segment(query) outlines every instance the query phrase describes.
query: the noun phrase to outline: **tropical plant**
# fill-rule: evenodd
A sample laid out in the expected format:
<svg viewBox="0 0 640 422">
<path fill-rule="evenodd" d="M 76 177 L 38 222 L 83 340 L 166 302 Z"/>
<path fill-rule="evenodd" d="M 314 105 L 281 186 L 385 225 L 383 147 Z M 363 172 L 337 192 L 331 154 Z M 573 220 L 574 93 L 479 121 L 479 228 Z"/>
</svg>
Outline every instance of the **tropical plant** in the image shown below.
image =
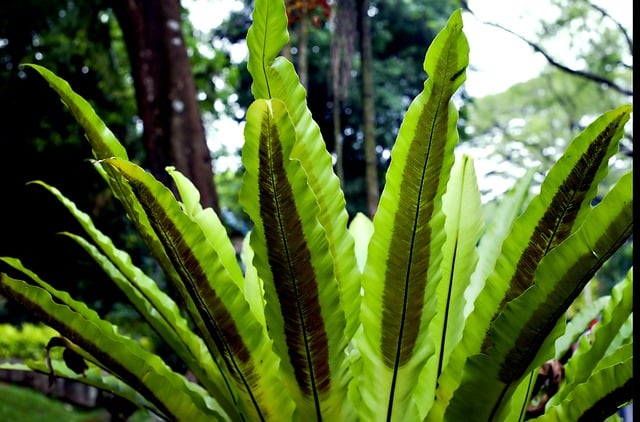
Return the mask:
<svg viewBox="0 0 640 422">
<path fill-rule="evenodd" d="M 632 233 L 632 172 L 624 175 L 596 207 L 590 206 L 632 110 L 627 104 L 605 113 L 574 139 L 561 159 L 550 169 L 538 195 L 527 202 L 531 171 L 505 196 L 491 225 L 484 232 L 481 201 L 471 157 L 455 155 L 457 112 L 450 98 L 465 79 L 469 53 L 460 11 L 456 11 L 428 49 L 423 67 L 429 78 L 408 109 L 395 143 L 385 185 L 373 222 L 360 213 L 348 224 L 344 195 L 292 64 L 278 55 L 288 38 L 285 6 L 281 0 L 257 0 L 247 41 L 254 102 L 248 110 L 242 156 L 245 171 L 239 201 L 254 224 L 238 258 L 222 224 L 212 209 L 200 207 L 198 190 L 179 171 L 167 169 L 178 187 L 179 197 L 126 157 L 126 152 L 85 100 L 73 92 L 67 83 L 42 67 L 30 66 L 47 80 L 86 131 L 96 165 L 169 279 L 173 300 L 92 224 L 91 219 L 56 189 L 40 181 L 78 220 L 90 239 L 66 233 L 89 252 L 196 377 L 197 383 L 180 374 L 83 304 L 39 278 L 14 258 L 1 259 L 20 275 L 1 273 L 0 292 L 19 302 L 64 336 L 54 342 L 70 350 L 77 374 L 62 362 L 52 361 L 52 373 L 105 388 L 170 420 L 469 420 L 523 420 L 539 367 L 575 341 L 577 330 L 566 323 L 565 312 L 594 273 Z M 631 399 L 631 271 L 606 305 L 592 344 L 583 340 L 573 358 L 582 362 L 567 368 L 567 383 L 542 418 L 560 419 L 569 412 L 580 415 L 609 414 Z M 21 369 L 50 370 L 41 362 L 30 362 Z"/>
</svg>

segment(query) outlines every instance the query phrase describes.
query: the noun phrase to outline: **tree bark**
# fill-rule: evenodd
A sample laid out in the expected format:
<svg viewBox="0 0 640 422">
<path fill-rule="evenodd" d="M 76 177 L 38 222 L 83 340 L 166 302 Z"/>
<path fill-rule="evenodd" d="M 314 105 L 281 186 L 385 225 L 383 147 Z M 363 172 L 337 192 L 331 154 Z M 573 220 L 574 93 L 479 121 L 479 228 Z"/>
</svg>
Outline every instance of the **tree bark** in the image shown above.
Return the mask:
<svg viewBox="0 0 640 422">
<path fill-rule="evenodd" d="M 342 0 L 332 8 L 333 29 L 330 50 L 332 94 L 332 114 L 334 145 L 336 160 L 335 168 L 341 184 L 341 188 L 345 191 L 344 160 L 343 144 L 344 140 L 341 119 L 341 106 L 347 94 L 349 82 L 351 78 L 351 69 L 355 40 L 357 13 L 355 9 L 354 0 Z"/>
<path fill-rule="evenodd" d="M 301 17 L 297 25 L 298 40 L 297 65 L 297 74 L 298 72 L 300 82 L 305 89 L 308 89 L 308 43 L 310 19 L 308 7 L 308 0 L 302 0 Z"/>
<path fill-rule="evenodd" d="M 197 101 L 195 85 L 190 62 L 182 32 L 180 0 L 113 0 L 113 9 L 122 30 L 130 61 L 139 115 L 143 124 L 143 141 L 147 156 L 147 165 L 156 178 L 175 191 L 174 185 L 164 167 L 174 166 L 194 183 L 200 192 L 202 207 L 211 207 L 220 215 L 217 193 L 214 182 L 212 158 L 208 147 Z"/>
<path fill-rule="evenodd" d="M 361 64 L 362 84 L 363 106 L 363 126 L 364 142 L 365 162 L 366 168 L 365 173 L 367 189 L 367 205 L 369 217 L 373 217 L 376 211 L 379 200 L 378 163 L 376 150 L 375 129 L 375 110 L 374 99 L 373 66 L 371 19 L 368 14 L 369 6 L 369 0 L 359 0 L 360 26 L 360 43 L 362 58 Z"/>
</svg>

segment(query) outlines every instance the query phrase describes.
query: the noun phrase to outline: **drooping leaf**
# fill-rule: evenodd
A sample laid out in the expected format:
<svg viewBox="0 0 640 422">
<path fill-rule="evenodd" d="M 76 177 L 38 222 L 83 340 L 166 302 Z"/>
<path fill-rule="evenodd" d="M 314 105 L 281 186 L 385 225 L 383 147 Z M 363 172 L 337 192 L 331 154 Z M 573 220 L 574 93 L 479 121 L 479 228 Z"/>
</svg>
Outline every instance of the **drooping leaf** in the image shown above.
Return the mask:
<svg viewBox="0 0 640 422">
<path fill-rule="evenodd" d="M 215 396 L 228 413 L 234 410 L 228 390 L 220 388 L 224 385 L 219 372 L 201 339 L 192 332 L 174 301 L 159 288 L 155 282 L 134 265 L 130 257 L 126 252 L 115 247 L 111 239 L 96 228 L 89 215 L 79 210 L 74 203 L 67 198 L 57 189 L 43 182 L 38 181 L 33 183 L 42 186 L 55 196 L 69 211 L 73 215 L 93 241 L 100 249 L 102 253 L 84 239 L 76 235 L 65 233 L 88 252 L 127 297 L 131 303 L 161 337 L 176 353 L 196 376 Z"/>
<path fill-rule="evenodd" d="M 346 340 L 344 336 L 345 318 L 340 303 L 339 287 L 334 273 L 325 230 L 318 220 L 319 206 L 314 195 L 308 188 L 306 175 L 299 161 L 290 157 L 296 135 L 284 103 L 278 100 L 256 100 L 248 109 L 243 152 L 243 163 L 246 169 L 240 197 L 241 203 L 255 224 L 251 234 L 251 247 L 255 253 L 253 262 L 264 285 L 266 305 L 265 312 L 276 351 L 282 359 L 282 372 L 301 417 L 332 418 L 347 414 L 350 404 L 345 401 L 347 380 Z"/>
<path fill-rule="evenodd" d="M 117 157 L 123 159 L 128 159 L 127 152 L 104 122 L 100 119 L 91 106 L 86 100 L 72 90 L 68 82 L 57 76 L 54 73 L 42 66 L 34 64 L 26 64 L 24 65 L 35 70 L 48 82 L 50 86 L 60 97 L 65 106 L 69 109 L 76 120 L 83 128 L 93 149 L 95 158 L 100 159 L 111 157 Z"/>
<path fill-rule="evenodd" d="M 277 363 L 277 358 L 273 353 L 264 328 L 253 315 L 241 291 L 221 261 L 215 249 L 211 247 L 199 225 L 186 215 L 169 190 L 151 175 L 133 163 L 116 159 L 107 159 L 104 163 L 120 172 L 130 185 L 146 213 L 147 217 L 181 278 L 182 285 L 180 292 L 187 295 L 196 306 L 191 316 L 226 380 L 228 387 L 235 397 L 241 413 L 251 418 L 268 419 L 276 416 L 285 417 L 291 410 L 291 404 L 282 389 L 277 388 L 278 381 L 272 369 Z"/>
<path fill-rule="evenodd" d="M 80 375 L 72 371 L 61 361 L 57 360 L 52 360 L 52 366 L 55 378 L 62 378 L 77 381 L 82 383 L 113 394 L 126 399 L 141 408 L 147 408 L 155 413 L 160 414 L 158 409 L 132 388 L 111 374 L 106 374 L 102 368 L 91 364 L 88 370 Z M 0 363 L 0 369 L 11 371 L 22 371 L 26 372 L 33 371 L 45 375 L 49 374 L 50 369 L 45 363 L 32 360 L 28 360 L 22 363 L 16 363 L 6 362 Z"/>
<path fill-rule="evenodd" d="M 429 48 L 424 63 L 425 71 L 429 76 L 424 85 L 424 89 L 414 100 L 407 111 L 394 146 L 386 183 L 374 221 L 374 232 L 370 243 L 363 280 L 364 293 L 361 316 L 364 334 L 358 344 L 363 360 L 360 388 L 363 417 L 369 419 L 413 420 L 419 417 L 416 401 L 425 399 L 412 397 L 420 370 L 434 350 L 427 331 L 436 310 L 436 287 L 441 277 L 441 250 L 445 239 L 444 218 L 442 202 L 453 160 L 453 149 L 458 139 L 456 128 L 457 111 L 450 99 L 454 92 L 463 83 L 468 62 L 468 45 L 462 30 L 461 12 L 457 11 L 451 17 L 445 29 L 440 32 Z M 432 398 L 435 385 L 434 381 L 420 390 L 421 394 L 427 391 Z"/>
<path fill-rule="evenodd" d="M 100 362 L 101 366 L 118 377 L 148 400 L 164 415 L 172 419 L 200 419 L 221 417 L 216 410 L 208 407 L 204 396 L 189 387 L 189 382 L 182 376 L 174 372 L 157 356 L 147 351 L 130 338 L 118 334 L 115 327 L 102 319 L 85 305 L 70 298 L 68 294 L 58 291 L 27 270 L 23 269 L 39 286 L 35 286 L 0 273 L 0 291 L 35 314 L 48 325 L 57 330 L 91 356 L 92 362 Z M 21 268 L 20 262 L 14 262 L 16 268 Z"/>
<path fill-rule="evenodd" d="M 37 71 L 57 93 L 87 134 L 87 138 L 96 159 L 100 160 L 114 157 L 127 160 L 127 155 L 125 149 L 94 111 L 90 104 L 79 95 L 75 93 L 68 83 L 44 67 L 33 64 L 26 65 Z M 111 190 L 121 203 L 133 224 L 152 254 L 159 264 L 169 279 L 173 280 L 175 284 L 179 278 L 171 264 L 159 240 L 153 231 L 140 204 L 128 185 L 118 173 L 96 164 L 96 169 L 102 176 L 108 184 Z M 185 306 L 193 306 L 190 302 Z"/>
</svg>

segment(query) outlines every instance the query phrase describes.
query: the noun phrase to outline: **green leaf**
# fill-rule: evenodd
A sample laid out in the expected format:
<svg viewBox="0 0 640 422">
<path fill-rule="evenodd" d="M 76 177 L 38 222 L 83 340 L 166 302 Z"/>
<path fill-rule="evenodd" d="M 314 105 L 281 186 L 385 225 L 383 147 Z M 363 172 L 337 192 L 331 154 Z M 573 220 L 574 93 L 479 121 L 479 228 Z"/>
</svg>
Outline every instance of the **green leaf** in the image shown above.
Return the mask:
<svg viewBox="0 0 640 422">
<path fill-rule="evenodd" d="M 463 333 L 465 300 L 464 295 L 478 261 L 478 253 L 476 247 L 482 233 L 483 221 L 481 199 L 472 158 L 463 154 L 454 164 L 446 193 L 443 197 L 443 210 L 446 216 L 445 228 L 447 238 L 442 248 L 443 260 L 443 277 L 437 289 L 437 312 L 430 329 L 434 336 L 437 357 L 436 362 L 436 379 L 440 375 L 447 362 L 454 345 L 459 341 Z M 434 368 L 427 364 L 424 370 L 428 376 L 433 377 Z"/>
<path fill-rule="evenodd" d="M 550 401 L 549 406 L 559 403 L 563 399 L 579 384 L 583 383 L 590 375 L 603 357 L 624 323 L 629 320 L 633 305 L 633 271 L 630 270 L 626 278 L 613 288 L 610 301 L 603 310 L 601 319 L 594 327 L 589 335 L 581 338 L 576 350 L 565 366 L 565 380 L 558 392 Z"/>
<path fill-rule="evenodd" d="M 276 415 L 284 417 L 292 410 L 287 398 L 279 386 L 272 368 L 277 365 L 277 358 L 273 353 L 264 329 L 252 313 L 243 295 L 198 224 L 185 214 L 171 192 L 151 175 L 133 163 L 116 159 L 107 159 L 104 164 L 112 167 L 125 177 L 142 206 L 153 228 L 164 247 L 182 281 L 179 291 L 196 305 L 190 315 L 213 356 L 237 401 L 240 412 L 251 418 L 267 419 Z"/>
<path fill-rule="evenodd" d="M 42 287 L 33 286 L 21 280 L 16 279 L 0 273 L 0 292 L 28 309 L 91 356 L 93 362 L 99 362 L 106 369 L 137 391 L 156 407 L 164 415 L 172 419 L 189 419 L 220 418 L 221 414 L 207 406 L 207 397 L 189 387 L 189 381 L 174 372 L 157 356 L 145 350 L 130 338 L 118 334 L 114 326 L 103 320 L 83 303 L 75 301 L 67 294 L 56 290 L 26 269 L 23 271 Z M 18 262 L 14 262 L 17 268 L 22 267 Z"/>
<path fill-rule="evenodd" d="M 80 375 L 67 368 L 65 364 L 59 360 L 53 360 L 52 363 L 53 372 L 55 377 L 77 381 L 124 398 L 142 408 L 147 408 L 155 413 L 160 414 L 159 410 L 131 387 L 112 375 L 105 373 L 102 368 L 91 364 L 89 368 L 85 373 Z M 44 363 L 31 360 L 28 360 L 23 363 L 12 363 L 6 362 L 0 363 L 0 369 L 12 371 L 33 371 L 45 375 L 50 375 L 50 368 Z"/>
<path fill-rule="evenodd" d="M 554 359 L 560 359 L 564 355 L 571 352 L 570 349 L 572 346 L 584 332 L 588 330 L 590 323 L 598 317 L 602 310 L 610 300 L 610 296 L 604 296 L 595 300 L 594 302 L 582 309 L 569 321 L 567 323 L 564 334 L 555 341 L 555 354 Z"/>
<path fill-rule="evenodd" d="M 218 369 L 207 351 L 202 339 L 192 332 L 175 302 L 160 289 L 155 282 L 135 266 L 127 253 L 115 247 L 111 239 L 96 228 L 89 215 L 81 211 L 57 189 L 42 182 L 32 182 L 45 188 L 59 200 L 77 220 L 92 240 L 100 249 L 102 253 L 84 239 L 76 235 L 65 233 L 87 251 L 125 294 L 131 303 L 160 336 L 177 354 L 194 374 L 212 393 L 228 413 L 235 410 L 228 391 L 221 389 L 224 384 Z"/>
<path fill-rule="evenodd" d="M 465 318 L 469 315 L 474 307 L 475 300 L 484 287 L 487 279 L 495 267 L 497 259 L 500 255 L 503 242 L 512 230 L 513 223 L 520 215 L 528 198 L 535 171 L 530 168 L 522 178 L 518 179 L 514 185 L 499 201 L 495 215 L 493 215 L 486 232 L 482 235 L 478 249 L 479 257 L 478 264 L 471 278 L 470 285 L 465 294 L 467 301 L 465 308 Z"/>
<path fill-rule="evenodd" d="M 200 204 L 200 193 L 191 181 L 172 166 L 166 169 L 175 183 L 181 198 L 184 213 L 190 217 L 201 229 L 205 235 L 210 246 L 214 248 L 220 259 L 222 264 L 233 280 L 240 289 L 244 291 L 244 286 L 243 275 L 237 260 L 235 249 L 227 233 L 226 229 L 212 208 L 203 208 Z"/>
<path fill-rule="evenodd" d="M 397 420 L 418 419 L 416 401 L 425 399 L 412 397 L 421 369 L 435 350 L 427 330 L 436 310 L 436 287 L 442 276 L 441 263 L 445 235 L 442 201 L 453 162 L 453 149 L 458 140 L 456 124 L 458 114 L 450 98 L 465 79 L 465 71 L 468 64 L 468 45 L 462 30 L 461 14 L 458 9 L 430 46 L 423 67 L 429 76 L 424 85 L 424 89 L 414 100 L 407 111 L 394 146 L 386 183 L 374 221 L 374 233 L 371 239 L 363 281 L 364 294 L 361 317 L 364 331 L 358 344 L 363 360 L 360 390 L 363 406 L 361 410 L 364 419 L 383 418 Z M 436 387 L 433 382 L 419 391 L 431 391 Z"/>
<path fill-rule="evenodd" d="M 88 102 L 72 90 L 68 83 L 40 65 L 29 64 L 28 66 L 37 71 L 59 95 L 62 101 L 69 109 L 77 121 L 85 131 L 95 157 L 100 160 L 114 157 L 127 160 L 127 155 L 124 148 L 95 112 Z M 96 164 L 97 171 L 102 175 L 114 194 L 120 201 L 133 224 L 152 254 L 168 277 L 175 283 L 178 277 L 162 247 L 159 240 L 153 231 L 140 204 L 125 181 L 123 181 L 120 175 L 108 168 L 103 168 Z M 187 302 L 186 306 L 193 306 Z"/>
<path fill-rule="evenodd" d="M 112 157 L 116 157 L 124 159 L 128 159 L 127 153 L 125 149 L 106 125 L 97 115 L 89 103 L 79 95 L 74 92 L 66 81 L 58 77 L 54 73 L 43 67 L 35 64 L 26 64 L 24 65 L 37 71 L 49 84 L 60 97 L 65 106 L 70 110 L 74 117 L 86 132 L 87 138 L 91 144 L 94 152 L 95 158 L 100 159 Z"/>
<path fill-rule="evenodd" d="M 562 242 L 580 226 L 591 209 L 591 203 L 597 192 L 597 186 L 607 173 L 609 159 L 617 150 L 624 126 L 628 120 L 631 112 L 631 106 L 626 105 L 603 114 L 573 140 L 563 155 L 550 170 L 540 189 L 540 194 L 533 199 L 522 216 L 517 219 L 510 234 L 505 241 L 494 271 L 487 280 L 487 284 L 491 286 L 481 300 L 485 303 L 483 308 L 489 310 L 490 301 L 487 296 L 496 298 L 500 297 L 497 310 L 492 310 L 491 322 L 495 319 L 507 303 L 519 295 L 532 285 L 536 269 L 543 257 Z M 483 352 L 491 346 L 491 339 L 487 331 L 482 346 Z"/>
<path fill-rule="evenodd" d="M 359 212 L 354 217 L 349 226 L 349 230 L 355 242 L 355 252 L 359 270 L 362 274 L 366 263 L 368 248 L 369 243 L 374 230 L 372 221 L 364 214 Z"/>
<path fill-rule="evenodd" d="M 535 419 L 536 422 L 559 422 L 571 420 L 589 422 L 587 421 L 603 420 L 617 411 L 632 399 L 634 387 L 633 376 L 633 346 L 629 344 L 621 347 L 610 360 L 611 364 L 602 367 L 595 371 L 585 382 L 578 385 L 558 404 L 548 408 L 543 415 Z"/>
<path fill-rule="evenodd" d="M 328 248 L 326 232 L 318 220 L 319 206 L 314 195 L 308 188 L 306 175 L 298 160 L 291 159 L 290 154 L 297 137 L 284 103 L 278 100 L 257 100 L 248 108 L 242 161 L 246 169 L 240 197 L 241 204 L 254 223 L 250 239 L 255 254 L 253 262 L 264 285 L 266 305 L 265 312 L 276 351 L 282 359 L 281 370 L 301 415 L 314 416 L 319 419 L 336 417 L 350 408 L 345 401 L 347 378 L 346 340 L 344 336 L 345 318 L 340 303 L 339 290 Z"/>
<path fill-rule="evenodd" d="M 360 293 L 360 277 L 354 252 L 354 242 L 347 228 L 348 216 L 344 194 L 340 188 L 340 182 L 333 170 L 332 158 L 327 150 L 319 128 L 306 104 L 306 90 L 300 83 L 292 63 L 282 57 L 276 57 L 288 40 L 287 28 L 288 24 L 283 2 L 279 0 L 256 0 L 253 15 L 254 20 L 247 36 L 247 46 L 249 50 L 249 58 L 248 69 L 253 79 L 252 90 L 255 99 L 277 99 L 284 102 L 295 129 L 296 140 L 290 156 L 299 160 L 307 175 L 308 188 L 316 196 L 320 211 L 317 217 L 325 231 L 332 260 L 333 269 L 339 285 L 342 304 L 347 319 L 344 336 L 351 339 L 359 325 Z"/>
<path fill-rule="evenodd" d="M 131 279 L 131 269 L 125 270 L 129 277 L 122 273 L 118 269 L 110 260 L 84 239 L 70 233 L 63 233 L 74 240 L 89 253 L 111 279 L 125 294 L 130 302 L 149 324 L 183 361 L 201 383 L 206 386 L 227 413 L 233 414 L 235 409 L 228 391 L 223 389 L 224 383 L 222 376 L 201 338 L 191 331 L 186 321 L 179 312 L 174 302 L 167 296 L 149 279 L 140 270 L 134 271 L 135 277 Z"/>
<path fill-rule="evenodd" d="M 493 217 L 486 231 L 482 236 L 477 250 L 479 255 L 478 263 L 465 292 L 466 303 L 464 311 L 465 325 L 461 340 L 453 349 L 449 357 L 449 361 L 438 380 L 438 388 L 436 392 L 436 400 L 429 412 L 428 421 L 441 421 L 444 413 L 455 390 L 459 385 L 463 370 L 464 363 L 469 355 L 477 352 L 480 332 L 475 325 L 465 322 L 474 309 L 474 303 L 485 287 L 487 276 L 492 272 L 501 251 L 502 244 L 512 228 L 514 220 L 520 215 L 527 198 L 535 172 L 530 169 L 501 199 L 497 207 L 497 212 Z"/>
<path fill-rule="evenodd" d="M 552 347 L 564 326 L 563 320 L 565 312 L 597 270 L 632 233 L 632 207 L 631 172 L 622 178 L 597 207 L 590 212 L 581 228 L 546 256 L 536 272 L 534 285 L 518 298 L 509 303 L 493 325 L 491 332 L 494 346 L 485 353 L 470 357 L 466 376 L 456 392 L 445 416 L 454 418 L 473 412 L 481 417 L 493 418 L 505 411 L 509 394 L 524 374 L 554 355 Z M 478 389 L 482 390 L 481 399 L 471 402 L 465 398 L 471 394 L 478 396 Z"/>
<path fill-rule="evenodd" d="M 500 314 L 507 303 L 533 284 L 535 271 L 543 257 L 560 242 L 576 230 L 589 212 L 591 200 L 595 194 L 597 183 L 606 175 L 608 159 L 616 149 L 625 123 L 629 118 L 631 106 L 623 106 L 604 114 L 583 131 L 569 146 L 563 157 L 551 169 L 541 187 L 540 194 L 533 199 L 524 213 L 515 222 L 504 242 L 494 270 L 488 277 L 482 291 L 476 298 L 473 310 L 468 316 L 462 342 L 457 346 L 453 353 L 451 372 L 445 370 L 438 394 L 437 411 L 443 411 L 460 383 L 461 367 L 467 357 L 489 349 L 493 341 L 490 330 L 493 322 Z M 488 363 L 476 362 L 473 366 L 480 367 Z M 441 418 L 442 414 L 434 413 L 434 420 Z M 469 401 L 460 395 L 461 404 Z"/>
</svg>

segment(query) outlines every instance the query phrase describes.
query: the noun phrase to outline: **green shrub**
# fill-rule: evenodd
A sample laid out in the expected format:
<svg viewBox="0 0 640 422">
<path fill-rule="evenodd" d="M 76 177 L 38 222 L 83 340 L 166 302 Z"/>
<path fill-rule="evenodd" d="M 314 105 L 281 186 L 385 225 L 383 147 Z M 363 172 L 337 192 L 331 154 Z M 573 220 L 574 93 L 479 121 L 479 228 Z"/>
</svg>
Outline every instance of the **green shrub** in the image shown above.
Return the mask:
<svg viewBox="0 0 640 422">
<path fill-rule="evenodd" d="M 48 70 L 32 65 L 55 89 L 87 133 L 99 171 L 118 198 L 180 298 L 174 301 L 95 228 L 90 219 L 54 188 L 38 182 L 58 198 L 81 223 L 89 239 L 68 233 L 100 264 L 164 341 L 174 349 L 199 382 L 195 383 L 170 369 L 159 357 L 139 346 L 86 306 L 54 288 L 11 257 L 2 261 L 24 274 L 25 281 L 1 274 L 0 288 L 4 295 L 25 305 L 67 338 L 66 347 L 83 357 L 90 367 L 78 375 L 60 362 L 54 362 L 55 373 L 107 389 L 172 420 L 385 420 L 404 421 L 519 420 L 524 419 L 540 365 L 567 351 L 582 328 L 578 320 L 566 323 L 565 312 L 595 272 L 632 233 L 632 173 L 624 175 L 596 207 L 590 206 L 632 111 L 627 104 L 603 114 L 574 139 L 563 156 L 549 171 L 537 197 L 527 200 L 530 174 L 503 198 L 492 225 L 484 229 L 481 202 L 471 157 L 455 155 L 457 112 L 450 98 L 465 79 L 469 51 L 458 10 L 428 49 L 423 67 L 429 78 L 407 111 L 392 152 L 386 183 L 373 222 L 358 214 L 349 225 L 344 196 L 318 128 L 306 106 L 305 93 L 290 62 L 278 55 L 288 38 L 285 8 L 281 0 L 257 0 L 247 41 L 254 102 L 248 110 L 243 151 L 244 174 L 239 202 L 254 223 L 239 264 L 225 229 L 213 211 L 200 206 L 198 192 L 184 176 L 170 168 L 180 199 L 148 173 L 127 159 L 127 153 L 85 101 Z M 540 419 L 569 420 L 601 418 L 631 399 L 632 363 L 630 326 L 632 271 L 599 306 L 603 316 L 590 341 L 583 341 L 566 365 L 566 379 Z M 31 362 L 30 367 L 46 371 L 39 362 Z"/>
<path fill-rule="evenodd" d="M 45 355 L 45 347 L 50 339 L 58 335 L 54 329 L 42 324 L 23 323 L 21 326 L 15 326 L 11 324 L 0 324 L 0 360 L 8 360 L 43 359 Z"/>
</svg>

